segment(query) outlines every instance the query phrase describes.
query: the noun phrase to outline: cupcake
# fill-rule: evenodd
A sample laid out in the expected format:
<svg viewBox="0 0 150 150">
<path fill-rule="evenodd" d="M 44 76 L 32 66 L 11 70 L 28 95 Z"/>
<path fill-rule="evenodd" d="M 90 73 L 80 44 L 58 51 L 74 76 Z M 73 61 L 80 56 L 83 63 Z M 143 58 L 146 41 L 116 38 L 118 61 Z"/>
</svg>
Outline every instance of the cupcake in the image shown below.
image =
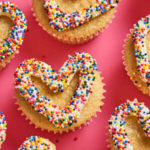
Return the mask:
<svg viewBox="0 0 150 150">
<path fill-rule="evenodd" d="M 114 112 L 113 112 L 111 117 L 109 121 L 109 139 L 111 150 L 149 150 L 150 148 L 150 110 L 144 104 L 139 102 L 135 99 L 134 101 L 128 101 L 115 108 Z"/>
<path fill-rule="evenodd" d="M 6 137 L 7 124 L 6 121 L 5 116 L 2 111 L 1 113 L 0 111 L 0 149 L 1 147 L 3 142 L 5 141 Z"/>
<path fill-rule="evenodd" d="M 25 16 L 20 9 L 10 2 L 6 2 L 2 1 L 1 3 L 0 1 L 0 34 L 1 32 L 0 41 L 0 70 L 6 66 L 6 64 L 10 62 L 10 61 L 14 56 L 14 55 L 18 53 L 19 49 L 23 42 L 25 31 L 26 33 L 27 27 L 26 20 Z"/>
<path fill-rule="evenodd" d="M 125 46 L 123 53 L 124 64 L 128 74 L 130 77 L 130 78 L 139 90 L 146 94 L 150 96 L 150 63 L 149 58 L 150 46 L 149 42 L 150 36 L 149 32 L 150 24 L 150 15 L 148 16 L 147 16 L 138 21 L 138 23 L 134 25 L 134 27 L 131 31 L 131 32 L 126 41 Z"/>
<path fill-rule="evenodd" d="M 47 139 L 37 136 L 33 136 L 26 138 L 26 139 L 18 149 L 19 150 L 56 150 L 56 148 L 54 144 Z"/>
<path fill-rule="evenodd" d="M 60 41 L 69 44 L 80 44 L 88 41 L 94 37 L 105 28 L 112 19 L 114 15 L 116 8 L 116 7 L 121 0 L 82 0 L 78 1 L 72 0 L 32 0 L 33 2 L 33 7 L 34 15 L 39 23 L 45 31 L 46 31 L 55 38 Z"/>
<path fill-rule="evenodd" d="M 24 60 L 16 70 L 15 75 L 15 88 L 17 104 L 19 105 L 19 107 L 25 115 L 36 127 L 57 133 L 67 132 L 70 130 L 74 131 L 76 127 L 81 127 L 82 124 L 87 124 L 87 121 L 91 120 L 92 117 L 96 115 L 96 112 L 100 111 L 100 108 L 103 104 L 102 100 L 103 98 L 103 86 L 102 79 L 99 72 L 97 70 L 97 66 L 95 60 L 87 53 L 77 53 L 74 55 L 69 57 L 69 58 L 57 73 L 50 66 L 43 62 L 35 59 Z"/>
</svg>

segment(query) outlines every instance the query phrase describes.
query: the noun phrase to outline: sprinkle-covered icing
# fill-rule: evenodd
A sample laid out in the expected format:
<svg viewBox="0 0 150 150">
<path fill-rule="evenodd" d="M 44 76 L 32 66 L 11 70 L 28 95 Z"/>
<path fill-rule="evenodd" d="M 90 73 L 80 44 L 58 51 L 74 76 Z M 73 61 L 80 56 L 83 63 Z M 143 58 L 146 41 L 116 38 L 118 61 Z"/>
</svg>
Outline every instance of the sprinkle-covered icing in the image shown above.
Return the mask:
<svg viewBox="0 0 150 150">
<path fill-rule="evenodd" d="M 0 112 L 0 143 L 4 141 L 6 136 L 7 122 L 6 124 L 5 115 L 2 113 L 4 112 Z"/>
<path fill-rule="evenodd" d="M 95 74 L 97 67 L 95 60 L 87 53 L 76 53 L 75 55 L 71 56 L 69 56 L 69 58 L 64 64 L 62 68 L 57 72 L 54 71 L 50 66 L 43 62 L 39 61 L 35 59 L 30 59 L 23 62 L 20 65 L 17 69 L 15 75 L 15 86 L 20 92 L 20 93 L 24 98 L 27 101 L 33 106 L 35 110 L 38 110 L 38 112 L 44 115 L 55 127 L 62 128 L 67 128 L 67 126 L 71 126 L 72 124 L 77 122 L 77 120 L 80 116 L 80 113 L 82 109 L 88 100 L 89 96 L 89 95 L 92 91 L 91 89 L 94 81 L 96 77 Z M 49 86 L 50 90 L 54 92 L 63 92 L 64 88 L 66 88 L 70 83 L 70 82 L 77 71 L 79 71 L 79 79 L 76 90 L 75 91 L 70 101 L 70 105 L 67 106 L 63 109 L 53 103 L 51 99 L 46 99 L 48 98 L 43 95 L 41 95 L 39 91 L 32 82 L 31 77 L 34 76 L 38 77 Z"/>
<path fill-rule="evenodd" d="M 26 139 L 23 143 L 19 148 L 18 150 L 54 150 L 51 144 L 48 140 L 38 136 L 33 136 L 26 138 Z"/>
<path fill-rule="evenodd" d="M 150 112 L 148 108 L 142 103 L 140 103 L 136 100 L 132 101 L 128 101 L 115 108 L 114 112 L 113 112 L 110 120 L 109 121 L 109 132 L 112 137 L 115 147 L 120 150 L 133 150 L 133 146 L 131 145 L 129 140 L 124 126 L 126 122 L 125 119 L 128 116 L 133 116 L 137 117 L 138 120 L 140 124 L 141 124 L 146 136 L 150 137 Z"/>
<path fill-rule="evenodd" d="M 148 58 L 147 52 L 146 41 L 146 36 L 149 31 L 150 27 L 150 15 L 146 17 L 141 19 L 134 27 L 133 39 L 135 52 L 135 56 L 136 60 L 137 70 L 140 76 L 140 77 L 147 85 L 148 87 L 150 84 L 150 62 Z"/>
<path fill-rule="evenodd" d="M 50 26 L 58 31 L 62 31 L 67 29 L 74 28 L 78 26 L 80 26 L 86 22 L 87 22 L 96 17 L 102 14 L 103 14 L 113 8 L 117 6 L 117 4 L 122 0 L 96 0 L 97 2 L 97 4 L 91 5 L 87 8 L 85 8 L 81 11 L 76 11 L 71 13 L 65 12 L 62 11 L 56 3 L 56 0 L 44 0 L 44 7 L 46 10 L 48 15 L 49 21 Z"/>
<path fill-rule="evenodd" d="M 4 1 L 0 2 L 0 16 L 3 15 L 5 15 L 11 18 L 13 22 L 13 26 L 11 32 L 10 30 L 9 37 L 6 39 L 5 39 L 3 43 L 0 43 L 0 62 L 1 62 L 9 56 L 10 56 L 16 52 L 22 44 L 24 37 L 24 33 L 26 32 L 27 28 L 26 20 L 25 16 L 19 8 L 18 8 L 13 4 L 9 2 L 5 2 Z"/>
</svg>

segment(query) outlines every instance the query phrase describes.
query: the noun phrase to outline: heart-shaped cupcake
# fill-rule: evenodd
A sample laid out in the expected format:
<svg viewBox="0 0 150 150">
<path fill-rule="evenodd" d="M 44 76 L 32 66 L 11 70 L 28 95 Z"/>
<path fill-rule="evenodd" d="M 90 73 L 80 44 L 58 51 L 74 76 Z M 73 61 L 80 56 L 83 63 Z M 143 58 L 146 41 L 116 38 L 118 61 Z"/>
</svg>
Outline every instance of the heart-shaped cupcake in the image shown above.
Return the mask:
<svg viewBox="0 0 150 150">
<path fill-rule="evenodd" d="M 134 25 L 134 29 L 131 30 L 131 34 L 129 35 L 127 40 L 125 44 L 124 57 L 124 63 L 128 74 L 133 82 L 144 94 L 148 94 L 150 97 L 150 62 L 149 58 L 150 46 L 149 42 L 150 38 L 149 29 L 150 31 L 150 15 L 147 16 L 138 21 L 138 23 Z"/>
<path fill-rule="evenodd" d="M 115 108 L 114 112 L 113 112 L 111 117 L 109 121 L 109 134 L 110 138 L 109 138 L 111 150 L 149 150 L 150 148 L 150 110 L 144 104 L 139 102 L 135 99 L 134 101 L 128 101 Z"/>
<path fill-rule="evenodd" d="M 51 131 L 57 132 L 61 132 L 70 130 L 74 130 L 75 127 L 80 127 L 81 125 L 86 123 L 86 121 L 91 119 L 96 113 L 102 105 L 103 85 L 99 74 L 97 70 L 97 66 L 95 60 L 87 53 L 77 53 L 69 58 L 58 72 L 55 72 L 50 66 L 43 62 L 39 61 L 35 59 L 30 59 L 23 62 L 20 65 L 17 69 L 15 75 L 15 80 L 16 94 L 17 102 L 24 113 L 37 127 Z M 44 83 L 47 85 L 46 87 Z"/>
<path fill-rule="evenodd" d="M 27 29 L 26 19 L 25 16 L 20 9 L 13 4 L 9 2 L 0 2 L 0 16 L 2 16 L 0 23 L 2 24 L 2 29 L 0 29 L 1 30 L 2 30 L 1 34 L 0 43 L 0 69 L 2 69 L 12 58 L 15 54 L 19 52 L 19 49 L 22 44 L 24 37 L 24 35 Z M 8 18 L 10 21 L 9 22 L 11 25 L 11 21 L 12 21 L 12 28 L 7 38 L 3 39 L 7 33 L 8 31 L 8 27 L 5 28 L 6 22 L 8 23 Z"/>
<path fill-rule="evenodd" d="M 78 44 L 83 43 L 91 39 L 95 36 L 106 27 L 106 26 L 110 21 L 114 15 L 115 9 L 115 8 L 121 0 L 75 0 L 77 1 L 71 0 L 33 0 L 34 15 L 35 15 L 40 24 L 43 28 L 45 30 L 52 35 L 52 36 L 61 41 L 70 44 Z"/>
</svg>

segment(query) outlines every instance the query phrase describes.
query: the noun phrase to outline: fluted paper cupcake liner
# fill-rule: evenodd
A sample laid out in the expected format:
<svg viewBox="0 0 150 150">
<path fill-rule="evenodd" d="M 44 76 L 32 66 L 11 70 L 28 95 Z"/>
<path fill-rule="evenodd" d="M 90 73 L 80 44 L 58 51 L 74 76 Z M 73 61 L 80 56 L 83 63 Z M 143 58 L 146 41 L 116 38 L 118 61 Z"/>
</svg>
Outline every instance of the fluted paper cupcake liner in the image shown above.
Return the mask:
<svg viewBox="0 0 150 150">
<path fill-rule="evenodd" d="M 95 37 L 97 36 L 104 31 L 104 29 L 108 28 L 109 26 L 112 22 L 112 21 L 115 17 L 116 11 L 117 13 L 116 7 L 115 9 L 114 7 L 115 11 L 113 15 L 109 21 L 109 23 L 107 20 L 106 25 L 106 26 L 100 29 L 96 32 L 90 35 L 84 37 L 78 38 L 74 37 L 76 38 L 71 38 L 68 36 L 67 35 L 61 36 L 58 34 L 56 34 L 50 31 L 47 30 L 45 26 L 41 24 L 34 10 L 35 10 L 33 3 L 32 5 L 32 9 L 31 9 L 33 13 L 33 15 L 38 23 L 39 26 L 45 31 L 59 41 L 63 43 L 73 45 L 82 44 L 87 42 L 91 40 Z"/>
<path fill-rule="evenodd" d="M 92 119 L 96 117 L 97 117 L 97 113 L 102 111 L 101 110 L 101 109 L 104 104 L 103 99 L 105 98 L 104 94 L 106 91 L 104 89 L 105 84 L 102 82 L 103 78 L 101 76 L 101 82 L 102 86 L 101 93 L 102 97 L 101 95 L 101 101 L 99 105 L 100 109 L 95 112 L 92 116 L 89 117 L 91 118 L 87 120 L 83 123 L 82 123 L 78 126 L 71 128 L 61 129 L 55 130 L 51 130 L 47 128 L 45 128 L 42 126 L 37 125 L 32 119 L 31 121 L 31 118 L 26 115 L 23 109 L 20 104 L 16 101 L 15 105 L 16 103 L 18 107 L 18 111 L 21 111 L 21 115 L 26 117 L 25 118 L 25 119 L 30 121 L 29 122 L 30 125 L 33 124 L 35 128 L 40 128 L 41 130 L 42 131 L 47 130 L 45 131 L 56 133 L 54 134 L 58 133 L 62 134 L 63 133 L 73 131 L 73 132 L 77 129 L 82 129 L 82 127 L 89 125 L 90 122 L 92 122 Z M 17 101 L 17 96 L 15 97 L 16 99 Z M 39 115 L 41 115 L 40 113 Z"/>
<path fill-rule="evenodd" d="M 19 54 L 19 51 L 15 51 L 15 53 L 10 56 L 2 61 L 0 64 L 0 71 L 8 65 L 6 64 L 9 64 L 13 58 L 14 58 L 16 54 Z"/>
<path fill-rule="evenodd" d="M 130 57 L 133 57 L 130 55 L 134 55 L 131 53 L 134 53 L 134 48 L 133 48 L 133 52 L 127 54 L 127 49 L 128 51 L 129 47 L 133 47 L 134 45 L 131 44 L 133 44 L 132 41 L 132 36 L 134 29 L 130 29 L 130 33 L 128 35 L 127 33 L 127 38 L 125 40 L 125 45 L 124 43 L 122 54 L 123 54 L 122 58 L 123 60 L 123 64 L 125 67 L 126 72 L 127 70 L 127 74 L 130 78 L 130 79 L 137 88 L 145 94 L 149 96 L 150 96 L 150 88 L 148 87 L 147 87 L 146 83 L 143 82 L 140 78 L 137 72 L 136 67 L 136 62 L 133 63 L 135 64 L 131 64 Z M 133 61 L 135 61 L 135 57 L 132 58 L 134 58 Z"/>
</svg>

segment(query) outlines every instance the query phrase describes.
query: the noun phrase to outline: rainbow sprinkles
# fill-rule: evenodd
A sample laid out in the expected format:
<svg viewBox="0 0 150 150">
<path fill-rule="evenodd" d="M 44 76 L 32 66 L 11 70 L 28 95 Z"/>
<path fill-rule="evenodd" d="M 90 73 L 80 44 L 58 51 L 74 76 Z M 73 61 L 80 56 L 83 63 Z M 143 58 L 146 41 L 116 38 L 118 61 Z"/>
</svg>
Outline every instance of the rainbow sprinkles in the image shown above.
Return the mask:
<svg viewBox="0 0 150 150">
<path fill-rule="evenodd" d="M 134 27 L 133 39 L 135 52 L 135 56 L 136 60 L 137 70 L 139 74 L 141 79 L 146 83 L 149 88 L 150 84 L 150 62 L 148 58 L 146 44 L 146 36 L 148 33 L 150 29 L 150 15 L 143 18 L 139 21 L 138 22 Z"/>
<path fill-rule="evenodd" d="M 20 47 L 22 44 L 24 37 L 24 35 L 27 29 L 26 19 L 25 16 L 19 8 L 18 8 L 13 4 L 9 2 L 5 2 L 4 1 L 0 2 L 0 16 L 6 16 L 11 18 L 13 22 L 13 26 L 11 31 L 10 32 L 9 37 L 6 39 L 5 39 L 3 43 L 0 43 L 0 62 L 1 62 L 8 57 L 12 55 L 16 52 L 17 52 Z"/>
<path fill-rule="evenodd" d="M 26 139 L 23 143 L 19 148 L 18 150 L 54 150 L 51 144 L 48 140 L 38 136 L 33 136 L 26 138 Z"/>
<path fill-rule="evenodd" d="M 112 114 L 111 118 L 109 121 L 109 132 L 111 137 L 112 137 L 115 147 L 120 150 L 133 150 L 133 146 L 131 145 L 124 127 L 125 123 L 126 123 L 125 118 L 128 116 L 134 116 L 138 119 L 140 124 L 141 124 L 146 136 L 150 137 L 150 110 L 142 103 L 140 103 L 136 100 L 132 101 L 128 101 L 125 103 L 124 103 L 117 107 L 116 108 Z"/>
<path fill-rule="evenodd" d="M 85 23 L 98 16 L 105 13 L 111 9 L 117 6 L 118 4 L 121 0 L 96 0 L 97 2 L 98 3 L 94 5 L 90 5 L 89 8 L 85 8 L 81 11 L 71 12 L 73 13 L 63 12 L 56 3 L 56 0 L 44 0 L 44 7 L 46 10 L 48 15 L 49 21 L 50 26 L 58 31 L 62 31 L 67 29 L 74 28 L 80 26 Z"/>
<path fill-rule="evenodd" d="M 84 106 L 87 102 L 90 94 L 92 91 L 92 86 L 94 81 L 96 77 L 95 73 L 97 70 L 97 66 L 95 60 L 87 53 L 76 53 L 75 55 L 71 56 L 69 56 L 69 58 L 58 72 L 55 72 L 50 66 L 43 62 L 39 61 L 35 59 L 30 59 L 23 62 L 20 65 L 17 69 L 15 75 L 15 86 L 20 92 L 21 96 L 33 106 L 35 110 L 44 115 L 55 127 L 60 128 L 66 128 L 77 122 L 77 120 L 80 116 L 81 111 Z M 50 90 L 56 93 L 57 92 L 63 92 L 63 90 L 67 87 L 74 76 L 76 72 L 78 72 L 79 70 L 79 80 L 77 85 L 77 89 L 75 91 L 70 101 L 70 105 L 67 106 L 63 109 L 56 105 L 49 99 L 43 95 L 41 95 L 39 91 L 32 82 L 31 77 L 34 76 L 38 77 L 49 86 Z"/>
<path fill-rule="evenodd" d="M 6 133 L 7 125 L 6 121 L 5 116 L 2 111 L 1 113 L 0 111 L 0 143 L 4 142 L 4 141 L 6 137 Z"/>
</svg>

